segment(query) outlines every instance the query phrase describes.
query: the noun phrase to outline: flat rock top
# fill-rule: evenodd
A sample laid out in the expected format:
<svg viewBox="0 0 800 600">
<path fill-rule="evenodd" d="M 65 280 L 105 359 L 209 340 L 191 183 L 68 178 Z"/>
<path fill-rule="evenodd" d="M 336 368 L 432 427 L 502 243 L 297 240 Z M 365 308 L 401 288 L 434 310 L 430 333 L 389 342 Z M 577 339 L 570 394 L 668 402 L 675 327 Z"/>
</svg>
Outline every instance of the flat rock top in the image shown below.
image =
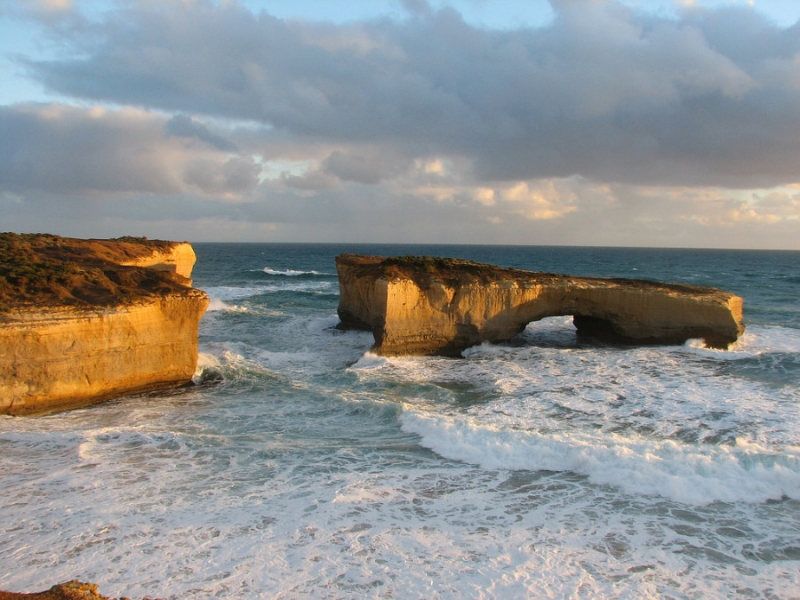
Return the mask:
<svg viewBox="0 0 800 600">
<path fill-rule="evenodd" d="M 21 310 L 58 307 L 99 308 L 131 303 L 146 296 L 185 293 L 190 289 L 188 279 L 174 273 L 141 267 L 121 266 L 121 262 L 152 255 L 154 251 L 168 252 L 179 243 L 128 237 L 106 240 L 66 238 L 47 234 L 28 234 L 0 233 L 0 314 Z"/>
<path fill-rule="evenodd" d="M 344 254 L 337 257 L 337 264 L 346 265 L 354 270 L 357 276 L 388 279 L 407 278 L 417 283 L 423 290 L 436 281 L 453 287 L 473 283 L 489 283 L 507 281 L 545 285 L 568 285 L 613 288 L 624 288 L 665 292 L 671 294 L 702 296 L 723 294 L 731 295 L 715 288 L 637 279 L 581 277 L 501 267 L 459 259 L 421 256 L 388 257 Z"/>
</svg>

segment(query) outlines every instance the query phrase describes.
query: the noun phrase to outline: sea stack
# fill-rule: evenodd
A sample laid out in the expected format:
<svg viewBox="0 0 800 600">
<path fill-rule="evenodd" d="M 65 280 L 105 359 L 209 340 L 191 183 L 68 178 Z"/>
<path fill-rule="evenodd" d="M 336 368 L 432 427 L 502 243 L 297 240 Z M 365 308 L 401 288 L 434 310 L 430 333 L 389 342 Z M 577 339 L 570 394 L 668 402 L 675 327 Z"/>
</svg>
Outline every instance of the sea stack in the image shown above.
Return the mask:
<svg viewBox="0 0 800 600">
<path fill-rule="evenodd" d="M 620 344 L 681 344 L 690 339 L 703 339 L 707 347 L 726 348 L 743 333 L 742 299 L 734 294 L 713 288 L 639 280 L 577 277 L 504 268 L 455 259 L 423 257 L 381 257 L 344 254 L 336 258 L 340 289 L 340 327 L 372 330 L 375 340 L 374 352 L 385 355 L 432 355 L 459 356 L 464 349 L 485 341 L 497 343 L 506 341 L 522 331 L 528 323 L 552 316 L 571 315 L 578 334 Z"/>
<path fill-rule="evenodd" d="M 206 293 L 193 288 L 190 276 L 196 257 L 190 244 L 128 237 L 109 240 L 85 240 L 48 235 L 1 233 L 0 238 L 0 414 L 25 415 L 56 411 L 90 405 L 123 395 L 163 389 L 189 383 L 196 370 L 199 322 L 209 303 Z"/>
</svg>

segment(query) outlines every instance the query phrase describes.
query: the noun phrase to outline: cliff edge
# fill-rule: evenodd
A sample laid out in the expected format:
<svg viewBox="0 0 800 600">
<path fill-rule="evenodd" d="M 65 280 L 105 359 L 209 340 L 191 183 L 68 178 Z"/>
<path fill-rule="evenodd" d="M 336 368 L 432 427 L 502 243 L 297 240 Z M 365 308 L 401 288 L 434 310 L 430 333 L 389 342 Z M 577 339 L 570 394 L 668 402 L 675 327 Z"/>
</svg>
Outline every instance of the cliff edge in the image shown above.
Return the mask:
<svg viewBox="0 0 800 600">
<path fill-rule="evenodd" d="M 190 274 L 196 258 L 190 244 L 129 237 L 110 240 L 85 240 L 42 234 L 1 233 L 0 238 L 0 414 L 19 415 L 41 413 L 89 405 L 122 395 L 173 387 L 189 382 L 196 369 L 199 322 L 209 303 L 205 293 L 191 287 Z"/>
<path fill-rule="evenodd" d="M 712 288 L 638 280 L 576 277 L 503 268 L 455 259 L 423 257 L 380 257 L 344 254 L 335 258 L 340 287 L 340 327 L 372 330 L 375 340 L 374 352 L 385 355 L 405 354 L 458 356 L 466 348 L 487 341 L 495 343 L 506 341 L 523 330 L 528 323 L 552 316 L 572 315 L 578 334 L 593 336 L 610 342 L 628 344 L 681 344 L 689 339 L 702 338 L 708 347 L 726 348 L 743 333 L 742 299 L 734 294 Z"/>
</svg>

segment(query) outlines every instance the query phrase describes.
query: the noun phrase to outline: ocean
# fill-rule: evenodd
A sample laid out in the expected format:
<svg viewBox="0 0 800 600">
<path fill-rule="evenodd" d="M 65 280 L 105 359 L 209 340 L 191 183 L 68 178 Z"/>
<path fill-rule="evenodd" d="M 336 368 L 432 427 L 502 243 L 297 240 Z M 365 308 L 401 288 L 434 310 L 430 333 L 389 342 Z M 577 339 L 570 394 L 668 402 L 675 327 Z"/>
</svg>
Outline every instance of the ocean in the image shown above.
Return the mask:
<svg viewBox="0 0 800 600">
<path fill-rule="evenodd" d="M 186 389 L 128 397 L 85 409 L 33 418 L 0 418 L 0 590 L 39 591 L 72 578 L 96 582 L 105 596 L 177 598 L 800 598 L 800 252 L 483 246 L 196 244 L 195 286 L 207 291 L 212 303 L 201 324 L 198 381 L 219 380 Z M 730 351 L 707 350 L 693 340 L 682 346 L 624 347 L 577 339 L 569 316 L 535 322 L 509 343 L 470 348 L 461 359 L 430 357 L 385 358 L 372 354 L 370 332 L 337 330 L 338 286 L 333 258 L 341 252 L 459 257 L 509 267 L 576 275 L 641 278 L 719 287 L 743 296 L 747 331 Z"/>
</svg>

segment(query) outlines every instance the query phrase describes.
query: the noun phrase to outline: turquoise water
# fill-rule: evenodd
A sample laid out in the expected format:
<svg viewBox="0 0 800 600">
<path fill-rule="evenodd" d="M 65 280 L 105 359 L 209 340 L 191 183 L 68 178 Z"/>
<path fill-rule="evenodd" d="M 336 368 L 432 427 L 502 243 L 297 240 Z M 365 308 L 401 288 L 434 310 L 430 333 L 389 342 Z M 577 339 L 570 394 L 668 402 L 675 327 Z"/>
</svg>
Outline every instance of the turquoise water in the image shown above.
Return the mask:
<svg viewBox="0 0 800 600">
<path fill-rule="evenodd" d="M 213 302 L 201 325 L 200 380 L 204 372 L 222 375 L 221 384 L 123 399 L 87 409 L 32 419 L 0 418 L 0 478 L 4 502 L 0 534 L 0 588 L 31 592 L 74 577 L 99 582 L 102 594 L 183 598 L 350 598 L 699 597 L 792 598 L 800 593 L 800 252 L 772 252 L 519 247 L 196 244 L 195 285 L 207 291 Z M 729 352 L 707 350 L 692 342 L 680 347 L 623 348 L 577 340 L 569 317 L 535 322 L 510 343 L 469 348 L 463 359 L 378 357 L 370 353 L 370 333 L 335 330 L 338 289 L 333 258 L 340 252 L 453 256 L 506 266 L 579 275 L 636 277 L 722 287 L 744 297 L 747 333 Z"/>
</svg>

